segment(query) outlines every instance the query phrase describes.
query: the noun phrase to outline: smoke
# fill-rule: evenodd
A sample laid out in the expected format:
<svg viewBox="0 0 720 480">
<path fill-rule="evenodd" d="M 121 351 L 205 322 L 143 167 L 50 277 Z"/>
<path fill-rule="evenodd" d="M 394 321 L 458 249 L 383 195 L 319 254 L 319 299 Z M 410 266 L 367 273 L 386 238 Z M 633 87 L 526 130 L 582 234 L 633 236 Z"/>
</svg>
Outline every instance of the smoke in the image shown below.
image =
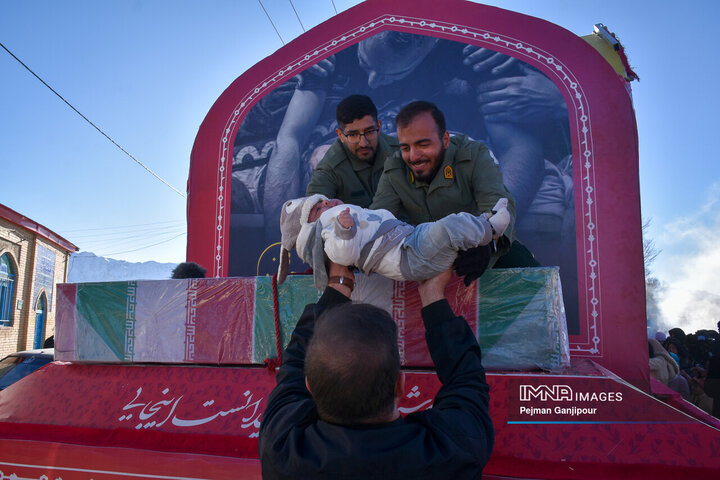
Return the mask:
<svg viewBox="0 0 720 480">
<path fill-rule="evenodd" d="M 646 279 L 646 306 L 647 318 L 648 336 L 653 337 L 656 331 L 667 332 L 672 326 L 665 317 L 660 307 L 660 303 L 666 292 L 666 286 L 656 278 L 652 277 Z"/>
<path fill-rule="evenodd" d="M 670 222 L 662 226 L 662 233 L 656 240 L 661 252 L 657 259 L 655 269 L 658 282 L 648 289 L 648 312 L 656 307 L 659 314 L 653 324 L 662 327 L 679 327 L 688 332 L 704 329 L 715 330 L 720 319 L 720 249 L 717 244 L 720 237 L 720 184 L 715 183 L 711 188 L 706 202 L 696 213 Z"/>
<path fill-rule="evenodd" d="M 717 321 L 720 321 L 720 295 L 702 290 L 694 291 L 683 288 L 680 281 L 670 285 L 651 277 L 646 283 L 647 301 L 647 315 L 648 333 L 651 337 L 657 330 L 667 334 L 669 329 L 676 327 L 682 328 L 686 333 L 692 333 L 701 330 L 717 330 Z"/>
<path fill-rule="evenodd" d="M 706 319 L 711 319 L 711 324 L 706 328 L 714 330 L 720 318 L 720 295 L 716 295 L 708 292 L 697 291 L 692 293 L 692 297 L 688 303 L 686 308 L 680 315 L 679 319 L 681 324 L 694 324 L 695 319 L 700 319 L 704 321 Z"/>
</svg>

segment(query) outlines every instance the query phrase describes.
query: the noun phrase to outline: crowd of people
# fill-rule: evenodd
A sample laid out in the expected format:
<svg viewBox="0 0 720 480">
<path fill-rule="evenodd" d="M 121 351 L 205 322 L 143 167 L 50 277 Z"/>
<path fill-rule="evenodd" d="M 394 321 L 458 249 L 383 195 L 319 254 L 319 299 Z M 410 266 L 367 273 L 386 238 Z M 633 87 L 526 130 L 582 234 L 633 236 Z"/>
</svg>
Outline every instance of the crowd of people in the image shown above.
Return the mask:
<svg viewBox="0 0 720 480">
<path fill-rule="evenodd" d="M 720 333 L 720 322 L 718 322 L 718 331 L 700 330 L 693 334 L 687 334 L 680 328 L 672 328 L 666 333 L 660 331 L 648 340 L 650 369 L 651 376 L 678 393 L 685 399 L 716 418 L 720 418 Z"/>
</svg>

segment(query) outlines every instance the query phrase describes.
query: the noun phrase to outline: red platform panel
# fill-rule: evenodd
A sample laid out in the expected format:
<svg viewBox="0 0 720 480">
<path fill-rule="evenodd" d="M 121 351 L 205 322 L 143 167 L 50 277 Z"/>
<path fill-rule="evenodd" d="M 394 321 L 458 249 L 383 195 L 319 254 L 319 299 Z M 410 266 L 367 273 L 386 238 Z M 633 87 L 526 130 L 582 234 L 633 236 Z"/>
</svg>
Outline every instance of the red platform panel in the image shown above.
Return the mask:
<svg viewBox="0 0 720 480">
<path fill-rule="evenodd" d="M 226 469 L 236 468 L 238 458 L 252 463 L 235 478 L 250 478 L 257 473 L 257 437 L 266 399 L 274 384 L 274 377 L 261 368 L 221 367 L 94 365 L 76 365 L 54 362 L 0 393 L 0 469 L 34 468 L 45 465 L 56 469 L 116 472 L 161 472 L 173 478 L 171 474 L 144 461 L 155 454 L 159 466 L 176 462 L 189 464 L 188 472 L 200 472 L 209 458 L 217 459 L 217 469 L 198 478 L 228 478 Z M 561 374 L 500 373 L 487 375 L 491 390 L 490 410 L 496 431 L 495 449 L 485 473 L 520 478 L 646 478 L 650 472 L 654 478 L 686 478 L 684 471 L 709 477 L 720 468 L 720 430 L 657 400 L 591 362 L 579 360 Z M 402 415 L 429 408 L 440 384 L 433 372 L 407 371 L 406 391 L 400 405 Z"/>
<path fill-rule="evenodd" d="M 0 440 L 0 478 L 16 479 L 111 480 L 144 479 L 163 480 L 192 480 L 199 479 L 234 480 L 253 480 L 261 478 L 259 461 L 238 458 L 171 453 L 124 448 L 95 447 L 38 441 Z"/>
</svg>

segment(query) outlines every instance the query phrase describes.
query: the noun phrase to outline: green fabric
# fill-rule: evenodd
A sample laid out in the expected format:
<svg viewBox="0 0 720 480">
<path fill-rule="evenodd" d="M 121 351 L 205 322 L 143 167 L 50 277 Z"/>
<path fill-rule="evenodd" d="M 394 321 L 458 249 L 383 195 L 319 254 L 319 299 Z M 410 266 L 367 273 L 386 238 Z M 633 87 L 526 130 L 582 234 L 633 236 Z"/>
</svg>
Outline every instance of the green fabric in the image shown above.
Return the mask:
<svg viewBox="0 0 720 480">
<path fill-rule="evenodd" d="M 125 337 L 128 300 L 128 290 L 129 282 L 108 282 L 106 283 L 96 283 L 78 284 L 76 298 L 76 312 L 84 322 L 88 326 L 99 336 L 119 360 L 123 360 L 125 356 Z"/>
<path fill-rule="evenodd" d="M 483 362 L 489 369 L 528 369 L 539 368 L 550 370 L 561 367 L 569 360 L 568 340 L 559 282 L 559 267 L 507 269 L 488 270 L 477 282 L 478 299 L 478 341 L 483 351 Z"/>
<path fill-rule="evenodd" d="M 370 207 L 374 209 L 387 209 L 399 218 L 413 225 L 439 220 L 452 213 L 467 212 L 477 215 L 484 212 L 489 212 L 500 198 L 508 198 L 512 221 L 505 234 L 510 241 L 514 240 L 515 207 L 513 197 L 503 183 L 502 175 L 486 145 L 470 140 L 464 135 L 451 137 L 441 165 L 437 174 L 430 183 L 415 181 L 411 171 L 398 152 L 386 162 L 384 172 L 380 179 L 375 197 Z M 509 250 L 508 246 L 498 254 L 505 254 Z"/>
<path fill-rule="evenodd" d="M 545 285 L 544 276 L 535 271 L 488 270 L 477 282 L 478 302 L 478 338 L 481 348 L 488 349 L 492 347 L 502 334 L 528 306 Z"/>
<path fill-rule="evenodd" d="M 490 369 L 528 369 L 537 368 L 552 369 L 562 365 L 563 361 L 569 357 L 566 328 L 557 267 L 489 270 L 477 281 L 477 322 L 478 339 L 483 349 L 483 364 Z M 133 314 L 135 282 L 78 283 L 75 310 L 76 360 L 119 362 L 131 362 L 133 358 Z M 275 328 L 271 276 L 255 278 L 254 311 L 252 357 L 249 351 L 246 358 L 257 364 L 276 356 Z M 317 302 L 320 296 L 310 275 L 290 275 L 278 290 L 282 346 L 286 346 L 298 319 L 307 304 Z M 157 316 L 171 315 L 162 321 L 181 328 L 186 320 L 181 308 L 168 310 L 163 302 L 147 302 L 147 295 L 143 295 L 137 309 L 141 323 Z M 392 289 L 384 279 L 377 278 L 382 289 L 366 285 L 357 291 L 372 295 L 366 300 L 388 308 L 392 302 Z M 225 329 L 229 335 L 234 331 L 233 320 L 219 318 L 213 328 Z M 148 330 L 147 326 L 136 330 L 141 334 L 147 334 Z M 128 337 L 127 347 L 125 341 L 126 333 Z"/>
<path fill-rule="evenodd" d="M 255 304 L 254 340 L 252 363 L 263 363 L 266 358 L 277 358 L 275 335 L 274 307 L 272 288 L 272 278 L 268 276 L 256 277 Z M 278 286 L 278 294 L 280 315 L 281 337 L 283 349 L 287 346 L 298 319 L 307 304 L 314 303 L 319 299 L 320 293 L 314 286 L 313 277 L 304 275 L 300 276 L 289 275 L 283 284 Z"/>
<path fill-rule="evenodd" d="M 397 139 L 381 134 L 378 140 L 378 147 L 373 164 L 358 159 L 353 155 L 349 151 L 339 139 L 336 140 L 315 169 L 306 190 L 306 195 L 322 194 L 330 198 L 338 198 L 344 202 L 366 208 L 370 205 L 374 196 L 387 159 L 391 157 L 397 149 Z"/>
</svg>

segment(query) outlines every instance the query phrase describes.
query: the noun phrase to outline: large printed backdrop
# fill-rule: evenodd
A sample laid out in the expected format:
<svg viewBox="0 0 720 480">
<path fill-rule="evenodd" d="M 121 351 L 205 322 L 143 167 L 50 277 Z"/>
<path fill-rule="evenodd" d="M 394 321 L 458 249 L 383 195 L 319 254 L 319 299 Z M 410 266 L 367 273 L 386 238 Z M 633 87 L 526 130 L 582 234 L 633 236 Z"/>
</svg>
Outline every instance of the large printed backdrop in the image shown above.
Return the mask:
<svg viewBox="0 0 720 480">
<path fill-rule="evenodd" d="M 395 133 L 394 116 L 407 102 L 421 98 L 435 103 L 445 112 L 450 133 L 462 133 L 487 144 L 493 151 L 518 206 L 517 232 L 543 265 L 560 265 L 573 356 L 592 356 L 631 379 L 646 377 L 644 344 L 644 301 L 637 165 L 637 142 L 632 106 L 625 85 L 604 59 L 580 38 L 548 22 L 490 7 L 458 1 L 436 5 L 428 1 L 370 1 L 342 13 L 296 39 L 240 76 L 219 98 L 202 124 L 191 157 L 188 258 L 201 263 L 218 276 L 262 275 L 275 272 L 279 238 L 278 213 L 283 200 L 302 195 L 315 165 L 336 137 L 334 113 L 338 101 L 348 95 L 361 92 L 372 97 L 379 109 L 385 133 Z M 306 267 L 295 261 L 293 268 L 302 272 Z"/>
<path fill-rule="evenodd" d="M 337 137 L 335 111 L 338 102 L 348 95 L 360 93 L 371 96 L 378 107 L 383 132 L 395 136 L 395 116 L 404 105 L 414 100 L 431 100 L 445 113 L 448 129 L 453 133 L 465 134 L 490 146 L 498 161 L 507 185 L 518 204 L 518 237 L 533 250 L 542 265 L 562 265 L 563 285 L 577 284 L 571 149 L 567 109 L 561 93 L 549 78 L 530 65 L 493 50 L 435 37 L 386 30 L 347 47 L 282 84 L 264 96 L 247 114 L 240 126 L 234 142 L 232 169 L 232 211 L 228 275 L 259 275 L 272 273 L 278 266 L 262 258 L 265 249 L 279 241 L 279 208 L 285 200 L 303 195 L 314 167 Z M 566 304 L 574 334 L 578 332 L 576 291 L 568 287 Z M 271 258 L 278 253 L 271 248 L 267 253 Z M 520 88 L 528 93 L 518 95 Z"/>
</svg>

